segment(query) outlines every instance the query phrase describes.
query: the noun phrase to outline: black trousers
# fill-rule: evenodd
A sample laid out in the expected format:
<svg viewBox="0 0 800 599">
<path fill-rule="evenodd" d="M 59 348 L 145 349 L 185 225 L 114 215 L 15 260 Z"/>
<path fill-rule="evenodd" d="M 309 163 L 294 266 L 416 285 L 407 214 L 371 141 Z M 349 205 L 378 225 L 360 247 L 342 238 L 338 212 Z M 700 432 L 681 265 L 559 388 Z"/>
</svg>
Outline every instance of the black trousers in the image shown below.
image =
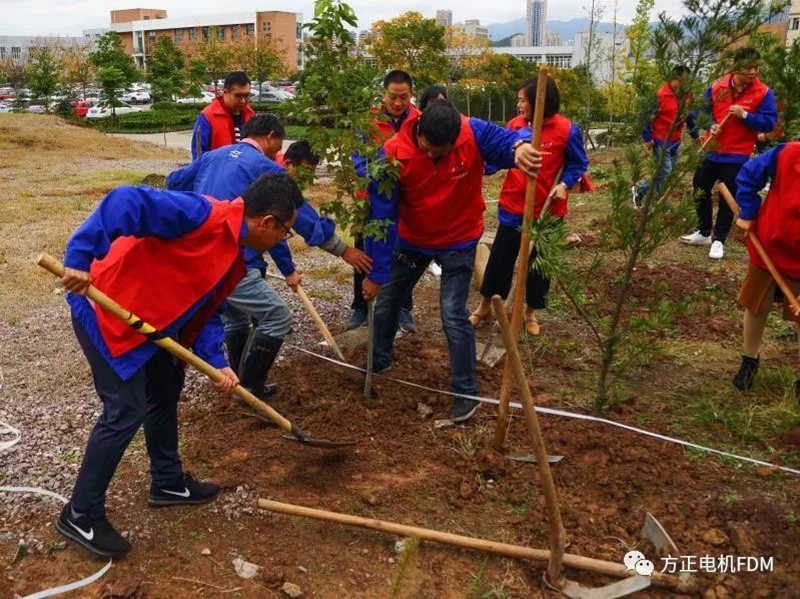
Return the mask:
<svg viewBox="0 0 800 599">
<path fill-rule="evenodd" d="M 98 351 L 81 325 L 73 320 L 73 327 L 80 345 L 91 367 L 95 388 L 103 403 L 103 410 L 90 435 L 70 502 L 76 512 L 88 514 L 91 519 L 101 519 L 105 513 L 105 495 L 110 482 L 127 447 L 140 426 L 144 425 L 146 447 L 150 458 L 151 479 L 156 486 L 172 486 L 182 480 L 183 472 L 178 450 L 177 406 L 184 381 L 184 370 L 167 351 L 159 349 L 143 367 L 127 380 L 123 381 Z"/>
<path fill-rule="evenodd" d="M 521 232 L 513 227 L 499 224 L 486 268 L 480 292 L 483 297 L 490 298 L 495 295 L 499 295 L 505 299 L 509 293 L 521 242 Z M 529 268 L 526 283 L 526 304 L 532 309 L 544 309 L 546 305 L 546 300 L 550 287 L 550 279 L 545 277 L 537 270 Z M 529 267 L 536 258 L 535 248 L 530 255 Z"/>
<path fill-rule="evenodd" d="M 354 270 L 353 281 L 353 301 L 350 307 L 354 310 L 359 309 L 366 312 L 368 307 L 363 295 L 363 283 L 366 277 L 362 274 Z M 403 302 L 402 309 L 411 312 L 413 309 L 413 286 L 409 291 Z M 362 235 L 357 235 L 354 240 L 354 248 L 364 251 L 364 240 Z"/>
<path fill-rule="evenodd" d="M 703 236 L 711 235 L 713 228 L 713 239 L 724 243 L 730 231 L 733 220 L 733 214 L 727 203 L 720 197 L 718 208 L 716 224 L 713 223 L 712 188 L 718 180 L 726 185 L 731 194 L 735 197 L 737 192 L 736 179 L 743 164 L 734 164 L 714 162 L 705 159 L 694 175 L 693 184 L 696 200 L 696 207 L 698 222 L 698 229 Z"/>
</svg>

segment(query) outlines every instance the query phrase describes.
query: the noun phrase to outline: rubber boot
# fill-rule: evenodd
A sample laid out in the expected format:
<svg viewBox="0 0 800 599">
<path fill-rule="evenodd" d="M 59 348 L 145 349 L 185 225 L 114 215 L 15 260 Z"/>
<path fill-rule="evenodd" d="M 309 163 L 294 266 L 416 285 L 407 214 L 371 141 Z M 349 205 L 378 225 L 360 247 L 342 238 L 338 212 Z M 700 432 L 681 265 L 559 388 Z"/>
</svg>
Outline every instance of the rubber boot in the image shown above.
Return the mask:
<svg viewBox="0 0 800 599">
<path fill-rule="evenodd" d="M 242 358 L 238 373 L 241 385 L 246 388 L 262 400 L 266 400 L 276 394 L 278 390 L 278 385 L 266 383 L 267 376 L 279 353 L 283 340 L 260 333 L 254 330 L 250 335 Z"/>
<path fill-rule="evenodd" d="M 759 364 L 759 358 L 753 358 L 743 355 L 742 358 L 742 362 L 739 370 L 732 381 L 735 388 L 741 392 L 747 391 L 752 387 L 754 378 L 758 370 Z"/>
<path fill-rule="evenodd" d="M 230 367 L 234 372 L 238 372 L 242 355 L 250 333 L 249 329 L 239 329 L 231 331 L 226 331 L 225 336 L 225 347 Z"/>
</svg>

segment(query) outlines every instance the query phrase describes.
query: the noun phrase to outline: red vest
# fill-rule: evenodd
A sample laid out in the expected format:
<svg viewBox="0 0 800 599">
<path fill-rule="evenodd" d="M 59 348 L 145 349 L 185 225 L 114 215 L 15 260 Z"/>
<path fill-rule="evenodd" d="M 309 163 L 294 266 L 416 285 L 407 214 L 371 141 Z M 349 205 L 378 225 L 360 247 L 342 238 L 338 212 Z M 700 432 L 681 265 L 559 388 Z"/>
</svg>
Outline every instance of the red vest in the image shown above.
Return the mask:
<svg viewBox="0 0 800 599">
<path fill-rule="evenodd" d="M 284 156 L 284 152 L 278 152 L 274 161 L 277 164 L 283 168 L 286 168 L 286 164 Z"/>
<path fill-rule="evenodd" d="M 543 154 L 543 163 L 536 180 L 536 192 L 533 217 L 538 218 L 554 182 L 559 169 L 563 163 L 572 124 L 570 120 L 557 113 L 543 122 L 541 150 Z M 523 216 L 525 205 L 525 192 L 528 178 L 518 169 L 512 167 L 508 172 L 500 193 L 499 204 L 507 213 Z M 567 200 L 554 199 L 548 209 L 554 216 L 563 217 L 568 213 Z M 527 120 L 522 116 L 514 118 L 506 125 L 510 129 L 521 129 L 529 126 Z"/>
<path fill-rule="evenodd" d="M 239 241 L 244 215 L 244 202 L 240 199 L 229 202 L 207 198 L 211 203 L 211 210 L 208 218 L 199 228 L 179 238 L 164 240 L 154 237 L 120 237 L 113 242 L 107 255 L 101 260 L 94 261 L 90 269 L 93 284 L 144 321 L 161 330 L 173 323 L 209 292 L 241 263 Z M 146 338 L 113 315 L 95 306 L 99 329 L 114 359 L 146 342 Z M 229 293 L 246 271 L 241 268 L 225 282 Z M 206 320 L 213 314 L 200 308 L 199 312 L 207 313 Z"/>
<path fill-rule="evenodd" d="M 233 119 L 230 113 L 225 106 L 222 96 L 219 96 L 201 111 L 211 127 L 211 150 L 236 143 L 236 139 Z M 255 113 L 249 105 L 245 105 L 242 114 L 242 126 L 253 117 Z"/>
<path fill-rule="evenodd" d="M 478 239 L 482 235 L 485 204 L 482 192 L 484 162 L 477 145 L 467 117 L 462 116 L 460 134 L 452 151 L 435 162 L 419 149 L 415 141 L 415 129 L 419 115 L 407 119 L 397 134 L 384 145 L 386 155 L 396 160 L 400 168 L 400 206 L 399 235 L 405 241 L 415 246 L 433 249 L 441 249 Z"/>
<path fill-rule="evenodd" d="M 715 122 L 720 124 L 728 113 L 731 105 L 740 105 L 748 112 L 756 112 L 769 88 L 756 78 L 739 96 L 731 86 L 731 80 L 734 75 L 728 74 L 712 86 L 712 115 Z M 717 137 L 715 152 L 725 154 L 751 155 L 757 139 L 757 132 L 748 126 L 745 121 L 735 116 L 731 116 Z"/>
<path fill-rule="evenodd" d="M 800 142 L 790 142 L 784 147 L 778 158 L 776 172 L 771 184 L 769 192 L 759 211 L 755 226 L 756 235 L 777 269 L 783 276 L 800 281 Z M 748 240 L 748 247 L 751 261 L 766 270 L 766 266 Z"/>
<path fill-rule="evenodd" d="M 665 141 L 670 128 L 678 115 L 679 109 L 678 102 L 678 98 L 667 82 L 657 91 L 658 99 L 658 110 L 652 122 L 652 134 L 653 138 L 661 141 Z M 685 127 L 686 119 L 685 119 L 676 124 L 669 141 L 676 142 L 680 140 L 682 132 Z"/>
</svg>

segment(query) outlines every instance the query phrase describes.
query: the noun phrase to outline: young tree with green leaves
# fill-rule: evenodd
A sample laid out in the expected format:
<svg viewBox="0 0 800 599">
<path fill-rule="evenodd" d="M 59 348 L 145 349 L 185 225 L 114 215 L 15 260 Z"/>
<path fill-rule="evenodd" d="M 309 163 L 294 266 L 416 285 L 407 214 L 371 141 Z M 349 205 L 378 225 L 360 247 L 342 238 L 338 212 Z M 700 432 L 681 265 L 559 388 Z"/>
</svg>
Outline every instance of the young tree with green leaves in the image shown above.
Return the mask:
<svg viewBox="0 0 800 599">
<path fill-rule="evenodd" d="M 275 42 L 265 37 L 258 37 L 254 39 L 250 36 L 244 36 L 235 42 L 231 48 L 232 59 L 231 64 L 236 68 L 245 71 L 250 78 L 258 81 L 259 97 L 262 92 L 262 85 L 264 81 L 279 78 L 286 74 L 287 70 L 282 51 L 278 47 Z"/>
<path fill-rule="evenodd" d="M 188 83 L 187 94 L 190 97 L 201 97 L 204 84 L 208 81 L 208 68 L 205 62 L 199 59 L 194 58 L 189 60 L 186 69 L 186 79 Z"/>
<path fill-rule="evenodd" d="M 768 33 L 755 33 L 749 40 L 749 46 L 759 49 L 763 61 L 759 77 L 768 82 L 775 95 L 779 116 L 779 123 L 775 133 L 772 137 L 778 140 L 790 140 L 800 134 L 800 40 L 796 40 L 790 45 L 783 44 L 775 35 Z"/>
<path fill-rule="evenodd" d="M 630 365 L 647 359 L 656 347 L 653 334 L 668 325 L 673 307 L 665 300 L 654 307 L 640 306 L 631 296 L 638 265 L 686 228 L 692 216 L 694 197 L 684 177 L 693 171 L 703 156 L 700 148 L 690 143 L 681 152 L 671 173 L 660 187 L 655 183 L 666 158 L 666 150 L 662 150 L 654 162 L 648 162 L 639 143 L 626 148 L 624 160 L 615 160 L 610 179 L 611 210 L 600 227 L 600 246 L 589 268 L 579 275 L 572 272 L 558 241 L 560 233 L 544 219 L 535 224 L 532 234 L 540 254 L 547 256 L 547 262 L 535 266 L 559 278 L 559 286 L 591 330 L 600 356 L 595 401 L 595 413 L 603 413 L 614 394 L 619 377 Z M 678 112 L 666 136 L 670 138 L 673 130 L 703 103 L 703 93 L 711 81 L 730 70 L 731 43 L 746 38 L 770 15 L 770 6 L 764 0 L 683 0 L 687 15 L 677 20 L 663 13 L 651 39 L 655 62 L 662 80 L 669 80 L 673 65 L 682 64 L 688 69 L 677 91 Z M 618 269 L 612 288 L 591 291 L 591 281 L 596 280 L 599 270 L 610 263 Z M 631 186 L 639 182 L 645 175 L 650 184 L 638 211 L 630 201 Z M 612 299 L 610 310 L 603 300 L 610 294 Z"/>
<path fill-rule="evenodd" d="M 66 84 L 81 86 L 81 97 L 86 98 L 86 88 L 93 80 L 95 76 L 95 66 L 90 57 L 89 45 L 86 44 L 64 47 L 62 54 L 62 62 L 63 66 L 62 81 Z"/>
<path fill-rule="evenodd" d="M 148 60 L 148 79 L 152 87 L 153 100 L 169 101 L 185 87 L 184 70 L 184 55 L 169 36 L 159 36 Z"/>
<path fill-rule="evenodd" d="M 437 25 L 435 19 L 422 17 L 421 13 L 410 11 L 392 19 L 378 21 L 373 24 L 368 46 L 373 56 L 383 70 L 400 69 L 410 72 L 418 89 L 423 89 L 428 85 L 445 81 L 449 63 L 446 53 L 445 28 Z"/>
<path fill-rule="evenodd" d="M 217 27 L 208 27 L 207 37 L 204 36 L 196 41 L 191 54 L 192 59 L 201 61 L 205 64 L 207 71 L 212 78 L 216 96 L 218 92 L 218 82 L 229 69 L 233 56 L 231 47 L 223 41 L 218 39 Z"/>
<path fill-rule="evenodd" d="M 100 68 L 115 68 L 120 74 L 124 83 L 122 87 L 124 89 L 138 78 L 138 71 L 135 66 L 132 57 L 126 53 L 121 37 L 114 31 L 109 31 L 101 36 L 97 41 L 95 50 L 90 53 L 89 57 L 94 66 L 98 69 L 98 77 Z"/>
<path fill-rule="evenodd" d="M 34 101 L 42 102 L 46 113 L 49 113 L 53 97 L 59 87 L 59 73 L 60 65 L 56 49 L 46 46 L 31 47 L 29 51 L 30 59 L 30 65 L 28 73 L 28 84 Z"/>
<path fill-rule="evenodd" d="M 105 67 L 99 67 L 97 71 L 97 76 L 101 91 L 101 100 L 111 109 L 112 119 L 116 119 L 116 107 L 120 106 L 119 95 L 126 89 L 130 82 L 128 81 L 127 76 L 123 71 L 115 66 L 109 66 Z"/>
<path fill-rule="evenodd" d="M 366 189 L 368 179 L 359 176 L 352 158 L 355 153 L 367 159 L 367 171 L 370 179 L 382 180 L 382 185 L 390 186 L 393 179 L 383 177 L 384 172 L 394 172 L 385 161 L 373 160 L 381 146 L 373 120 L 372 108 L 381 102 L 382 92 L 381 79 L 378 72 L 350 53 L 351 46 L 348 28 L 357 26 L 357 19 L 351 7 L 340 0 L 317 0 L 313 20 L 306 25 L 310 35 L 305 48 L 307 61 L 298 95 L 295 100 L 287 103 L 287 116 L 296 122 L 310 127 L 309 140 L 322 161 L 331 166 L 337 197 L 322 206 L 321 210 L 335 216 L 338 224 L 355 235 L 381 236 L 385 234 L 385 223 L 367 223 L 369 203 L 358 193 Z"/>
</svg>

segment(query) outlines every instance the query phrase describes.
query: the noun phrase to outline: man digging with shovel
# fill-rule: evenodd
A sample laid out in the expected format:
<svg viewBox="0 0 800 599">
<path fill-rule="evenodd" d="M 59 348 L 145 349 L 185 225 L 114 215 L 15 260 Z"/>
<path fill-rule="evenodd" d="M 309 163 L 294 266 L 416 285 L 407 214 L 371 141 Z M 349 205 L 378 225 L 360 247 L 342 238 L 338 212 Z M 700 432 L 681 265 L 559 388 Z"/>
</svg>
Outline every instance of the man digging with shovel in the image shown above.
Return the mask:
<svg viewBox="0 0 800 599">
<path fill-rule="evenodd" d="M 105 517 L 105 493 L 125 450 L 138 429 L 143 424 L 151 471 L 150 506 L 162 506 L 205 503 L 216 497 L 220 487 L 208 482 L 200 482 L 185 474 L 178 453 L 177 405 L 184 382 L 184 366 L 152 342 L 159 334 L 144 335 L 83 297 L 91 284 L 119 301 L 128 309 L 169 337 L 174 337 L 225 375 L 215 386 L 227 393 L 239 383 L 235 373 L 228 366 L 222 349 L 223 331 L 217 310 L 245 273 L 240 246 L 263 252 L 284 239 L 303 200 L 297 185 L 285 175 L 259 177 L 235 202 L 219 201 L 198 194 L 156 190 L 148 187 L 121 187 L 109 193 L 67 242 L 62 282 L 67 292 L 75 334 L 91 368 L 96 390 L 103 403 L 103 410 L 89 438 L 71 498 L 55 523 L 58 531 L 96 554 L 115 557 L 125 555 L 131 547 Z"/>
<path fill-rule="evenodd" d="M 267 266 L 260 251 L 245 249 L 247 273 L 227 299 L 227 304 L 222 316 L 225 328 L 225 344 L 230 365 L 237 372 L 243 386 L 265 401 L 277 393 L 278 384 L 266 384 L 268 375 L 292 326 L 293 316 L 291 310 L 277 292 L 264 278 Z M 241 142 L 206 153 L 202 158 L 170 174 L 167 179 L 168 189 L 191 191 L 221 199 L 236 199 L 253 181 L 263 174 L 284 174 L 287 170 L 274 162 L 284 136 L 284 127 L 274 115 L 259 113 L 244 127 L 244 138 Z M 286 234 L 290 236 L 292 226 L 310 246 L 316 246 L 340 258 L 360 272 L 369 273 L 372 261 L 361 251 L 348 246 L 335 233 L 336 222 L 323 218 L 307 203 L 303 203 L 293 225 L 287 223 Z M 295 291 L 302 280 L 296 269 L 287 243 L 283 240 L 269 251 L 285 279 L 286 284 Z M 298 146 L 296 141 L 287 152 L 287 159 L 291 166 L 290 173 L 306 167 L 313 169 L 314 155 L 309 156 L 303 161 L 301 152 L 288 151 Z"/>
</svg>

